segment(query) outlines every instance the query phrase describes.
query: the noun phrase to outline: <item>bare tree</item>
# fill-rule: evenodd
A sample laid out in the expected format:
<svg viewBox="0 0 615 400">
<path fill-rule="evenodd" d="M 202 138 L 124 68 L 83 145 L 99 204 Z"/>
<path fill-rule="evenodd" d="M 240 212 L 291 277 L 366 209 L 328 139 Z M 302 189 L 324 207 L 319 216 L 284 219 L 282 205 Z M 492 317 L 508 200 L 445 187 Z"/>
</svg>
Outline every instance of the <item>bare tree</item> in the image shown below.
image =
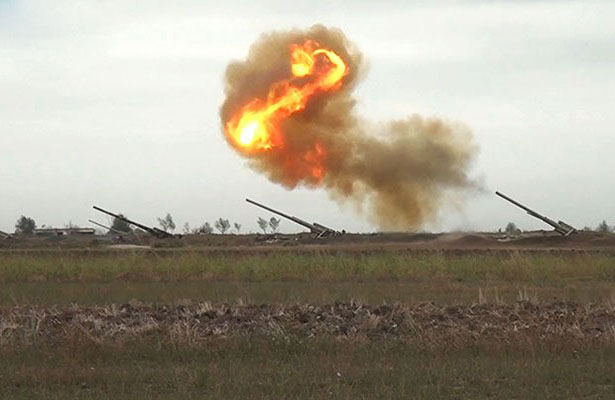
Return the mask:
<svg viewBox="0 0 615 400">
<path fill-rule="evenodd" d="M 190 226 L 191 225 L 187 222 L 186 221 L 183 227 L 183 233 L 185 234 L 189 234 L 191 231 Z"/>
<path fill-rule="evenodd" d="M 211 234 L 213 231 L 213 229 L 209 222 L 205 222 L 202 226 L 197 229 L 196 228 L 196 233 L 205 234 Z"/>
<path fill-rule="evenodd" d="M 176 226 L 170 213 L 166 213 L 168 214 L 163 218 L 158 218 L 158 222 L 162 229 L 166 232 L 171 231 L 171 232 L 175 230 Z"/>
<path fill-rule="evenodd" d="M 24 234 L 29 235 L 33 233 L 35 228 L 36 228 L 36 223 L 34 219 L 22 215 L 17 221 L 15 226 L 16 230 L 15 233 L 20 234 Z"/>
<path fill-rule="evenodd" d="M 122 219 L 115 217 L 114 218 L 111 227 L 112 231 L 124 232 L 128 233 L 132 231 L 131 227 L 130 226 L 127 222 Z M 119 216 L 124 217 L 121 213 Z"/>
<path fill-rule="evenodd" d="M 226 219 L 219 218 L 214 224 L 215 228 L 219 230 L 221 234 L 225 234 L 226 232 L 230 227 L 231 226 L 229 221 L 230 220 Z"/>
<path fill-rule="evenodd" d="M 273 217 L 271 217 L 269 221 L 269 226 L 271 230 L 273 233 L 277 233 L 279 228 L 279 225 L 281 221 L 280 219 Z"/>
<path fill-rule="evenodd" d="M 239 234 L 241 229 L 241 224 L 240 224 L 236 222 L 234 223 L 234 227 L 235 229 L 237 234 Z"/>
<path fill-rule="evenodd" d="M 260 228 L 260 230 L 261 228 L 266 235 L 267 231 L 269 224 L 267 220 L 261 217 L 259 217 L 257 221 L 258 224 Z"/>
<path fill-rule="evenodd" d="M 606 233 L 608 233 L 612 231 L 612 227 L 609 226 L 605 220 L 603 220 L 598 226 L 596 229 L 597 232 Z"/>
<path fill-rule="evenodd" d="M 510 222 L 506 225 L 505 232 L 506 234 L 511 235 L 517 235 L 521 233 L 521 230 L 517 227 L 515 223 L 511 222 Z"/>
</svg>

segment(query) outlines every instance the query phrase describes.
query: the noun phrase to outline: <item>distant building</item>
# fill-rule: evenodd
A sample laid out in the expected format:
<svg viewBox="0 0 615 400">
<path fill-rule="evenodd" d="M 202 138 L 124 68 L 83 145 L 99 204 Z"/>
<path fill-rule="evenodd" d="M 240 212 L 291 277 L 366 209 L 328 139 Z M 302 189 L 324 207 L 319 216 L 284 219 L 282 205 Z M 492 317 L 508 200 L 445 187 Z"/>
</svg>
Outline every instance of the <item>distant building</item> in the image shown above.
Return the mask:
<svg viewBox="0 0 615 400">
<path fill-rule="evenodd" d="M 73 234 L 80 235 L 94 235 L 96 230 L 89 228 L 42 228 L 40 229 L 35 229 L 33 232 L 35 236 L 60 236 L 75 235 Z"/>
</svg>

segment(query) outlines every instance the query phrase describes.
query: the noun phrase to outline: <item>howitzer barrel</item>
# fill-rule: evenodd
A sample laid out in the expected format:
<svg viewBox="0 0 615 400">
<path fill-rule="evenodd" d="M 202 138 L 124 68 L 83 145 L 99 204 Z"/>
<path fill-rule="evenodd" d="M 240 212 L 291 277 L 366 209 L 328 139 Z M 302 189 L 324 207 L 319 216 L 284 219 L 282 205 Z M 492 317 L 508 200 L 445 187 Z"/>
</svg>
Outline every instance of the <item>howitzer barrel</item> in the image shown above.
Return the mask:
<svg viewBox="0 0 615 400">
<path fill-rule="evenodd" d="M 533 213 L 537 214 L 532 210 L 524 205 L 516 201 L 502 193 L 498 191 L 496 191 L 495 194 L 502 198 L 506 200 L 529 213 Z"/>
<path fill-rule="evenodd" d="M 94 209 L 103 213 L 127 222 L 130 222 L 127 218 L 121 215 L 113 213 L 109 211 L 103 209 L 97 206 L 93 206 L 93 210 Z"/>
<path fill-rule="evenodd" d="M 96 206 L 93 206 L 94 209 L 101 212 L 124 221 L 129 224 L 134 225 L 148 232 L 154 236 L 159 238 L 163 238 L 172 237 L 173 235 L 167 232 L 157 228 L 153 228 L 136 222 L 129 219 L 121 215 L 112 213 L 113 212 L 108 211 Z"/>
<path fill-rule="evenodd" d="M 250 199 L 246 198 L 245 200 L 249 203 L 278 215 L 282 217 L 292 221 L 307 228 L 314 233 L 319 233 L 323 230 L 315 226 L 315 225 L 308 222 L 300 219 L 296 217 L 292 216 L 266 206 Z"/>
<path fill-rule="evenodd" d="M 123 232 L 115 229 L 111 227 L 105 226 L 105 225 L 92 220 L 87 220 L 91 223 L 104 229 L 106 229 L 111 232 L 122 235 L 129 233 L 130 232 Z"/>
<path fill-rule="evenodd" d="M 573 227 L 560 221 L 559 223 L 543 215 L 516 201 L 502 193 L 496 190 L 495 194 L 522 209 L 532 216 L 543 221 L 553 227 L 555 231 L 565 236 L 567 236 L 573 233 L 577 230 Z"/>
<path fill-rule="evenodd" d="M 123 221 L 129 224 L 131 224 L 136 226 L 149 232 L 150 232 L 154 231 L 150 227 L 134 222 L 120 214 L 116 214 L 96 206 L 93 206 L 94 209 L 108 215 Z"/>
</svg>

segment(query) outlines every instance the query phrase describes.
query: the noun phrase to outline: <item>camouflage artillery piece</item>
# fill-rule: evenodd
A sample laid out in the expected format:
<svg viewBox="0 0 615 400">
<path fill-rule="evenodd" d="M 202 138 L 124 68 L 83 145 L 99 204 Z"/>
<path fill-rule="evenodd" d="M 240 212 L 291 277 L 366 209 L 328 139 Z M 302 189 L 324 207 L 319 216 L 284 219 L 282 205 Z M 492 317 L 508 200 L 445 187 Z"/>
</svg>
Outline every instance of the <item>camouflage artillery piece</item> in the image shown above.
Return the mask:
<svg viewBox="0 0 615 400">
<path fill-rule="evenodd" d="M 96 206 L 93 206 L 94 209 L 108 215 L 123 221 L 128 224 L 133 225 L 149 233 L 154 237 L 163 239 L 168 238 L 177 237 L 172 234 L 160 229 L 155 227 L 151 227 L 138 223 L 127 218 L 121 215 L 113 213 Z"/>
<path fill-rule="evenodd" d="M 495 194 L 511 203 L 527 212 L 531 216 L 541 220 L 546 223 L 553 227 L 555 231 L 566 237 L 573 233 L 577 233 L 577 229 L 561 220 L 557 222 L 545 216 L 540 214 L 507 196 L 500 192 L 496 191 Z"/>
<path fill-rule="evenodd" d="M 310 230 L 310 232 L 314 234 L 316 238 L 320 238 L 332 236 L 337 236 L 343 233 L 315 222 L 314 223 L 310 223 L 297 217 L 288 215 L 279 211 L 266 206 L 250 199 L 246 199 L 246 203 L 247 202 L 261 208 L 294 222 Z"/>
</svg>

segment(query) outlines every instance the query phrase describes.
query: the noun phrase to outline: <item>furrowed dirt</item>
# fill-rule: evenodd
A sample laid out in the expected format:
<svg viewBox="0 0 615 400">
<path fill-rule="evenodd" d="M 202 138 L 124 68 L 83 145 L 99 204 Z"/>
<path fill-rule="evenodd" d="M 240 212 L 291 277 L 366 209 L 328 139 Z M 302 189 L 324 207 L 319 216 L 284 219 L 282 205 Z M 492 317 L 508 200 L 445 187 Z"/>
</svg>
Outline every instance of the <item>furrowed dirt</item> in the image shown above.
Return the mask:
<svg viewBox="0 0 615 400">
<path fill-rule="evenodd" d="M 361 339 L 384 338 L 417 339 L 433 345 L 459 345 L 494 340 L 501 343 L 547 342 L 563 340 L 579 346 L 609 344 L 615 343 L 615 304 L 578 304 L 562 302 L 547 304 L 533 304 L 529 302 L 518 302 L 510 305 L 481 305 L 440 307 L 430 303 L 414 305 L 371 305 L 355 303 L 339 303 L 319 306 L 308 304 L 286 305 L 234 305 L 203 303 L 176 305 L 152 304 L 130 304 L 88 307 L 73 306 L 24 306 L 4 307 L 0 309 L 0 345 L 26 345 L 63 342 L 81 338 L 97 343 L 109 342 L 114 343 L 137 338 L 154 337 L 166 343 L 198 343 L 216 339 L 255 335 L 261 337 L 279 339 L 333 337 L 341 339 Z"/>
</svg>

